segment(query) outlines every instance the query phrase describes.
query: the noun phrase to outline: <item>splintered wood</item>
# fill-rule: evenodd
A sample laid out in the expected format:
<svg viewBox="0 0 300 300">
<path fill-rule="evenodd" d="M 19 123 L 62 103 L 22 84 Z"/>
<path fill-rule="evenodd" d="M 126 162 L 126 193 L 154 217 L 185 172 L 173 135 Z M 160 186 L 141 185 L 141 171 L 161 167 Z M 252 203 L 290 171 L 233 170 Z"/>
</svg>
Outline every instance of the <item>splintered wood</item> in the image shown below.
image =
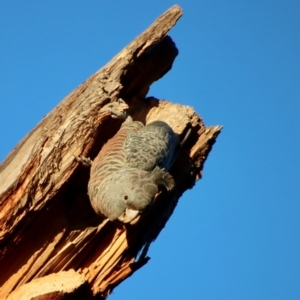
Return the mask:
<svg viewBox="0 0 300 300">
<path fill-rule="evenodd" d="M 183 13 L 178 6 L 174 6 L 157 19 L 153 24 L 118 54 L 105 66 L 84 82 L 69 95 L 32 130 L 12 151 L 0 166 L 0 246 L 0 298 L 15 299 L 65 299 L 68 295 L 75 299 L 106 298 L 117 285 L 148 262 L 147 251 L 150 245 L 159 234 L 172 214 L 180 197 L 184 191 L 192 187 L 202 175 L 203 165 L 217 137 L 221 130 L 220 126 L 206 127 L 201 119 L 192 108 L 153 98 L 146 98 L 150 85 L 170 70 L 178 51 L 173 41 L 167 34 Z M 125 109 L 136 120 L 146 123 L 156 120 L 166 121 L 176 133 L 184 135 L 190 129 L 191 133 L 178 158 L 170 171 L 174 178 L 176 185 L 175 190 L 170 193 L 164 192 L 158 194 L 151 210 L 140 217 L 137 221 L 125 226 L 113 223 L 96 215 L 92 209 L 87 194 L 87 186 L 89 178 L 89 169 L 81 165 L 74 159 L 74 155 L 80 155 L 94 159 L 103 146 L 117 131 L 121 124 L 121 120 L 111 119 L 110 112 L 112 107 L 122 113 Z"/>
</svg>

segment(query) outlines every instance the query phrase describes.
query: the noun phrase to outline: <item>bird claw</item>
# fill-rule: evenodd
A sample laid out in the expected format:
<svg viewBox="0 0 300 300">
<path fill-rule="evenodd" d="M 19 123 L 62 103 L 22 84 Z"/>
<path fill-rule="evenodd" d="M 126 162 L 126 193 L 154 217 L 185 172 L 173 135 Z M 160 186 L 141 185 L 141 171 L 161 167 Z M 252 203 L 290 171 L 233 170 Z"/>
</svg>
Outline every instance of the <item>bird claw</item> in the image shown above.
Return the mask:
<svg viewBox="0 0 300 300">
<path fill-rule="evenodd" d="M 73 154 L 74 157 L 76 161 L 82 164 L 83 165 L 88 167 L 91 166 L 92 162 L 92 160 L 91 159 L 80 155 L 81 156 L 77 156 Z"/>
<path fill-rule="evenodd" d="M 123 103 L 121 104 L 126 104 L 126 103 L 122 98 L 118 98 L 117 101 L 119 104 Z"/>
<path fill-rule="evenodd" d="M 109 102 L 107 110 L 111 113 L 111 117 L 117 119 L 126 119 L 128 116 L 127 112 L 124 110 L 128 109 L 128 106 L 124 100 L 120 98 L 117 98 L 119 99 L 115 102 L 110 103 Z"/>
<path fill-rule="evenodd" d="M 180 144 L 181 147 L 183 147 L 183 146 L 189 137 L 191 133 L 191 128 L 189 128 L 184 137 Z"/>
<path fill-rule="evenodd" d="M 121 112 L 120 112 L 116 110 L 111 107 L 109 107 L 109 112 L 111 113 L 111 117 L 115 119 L 126 119 L 127 117 L 127 113 L 125 111 Z"/>
</svg>

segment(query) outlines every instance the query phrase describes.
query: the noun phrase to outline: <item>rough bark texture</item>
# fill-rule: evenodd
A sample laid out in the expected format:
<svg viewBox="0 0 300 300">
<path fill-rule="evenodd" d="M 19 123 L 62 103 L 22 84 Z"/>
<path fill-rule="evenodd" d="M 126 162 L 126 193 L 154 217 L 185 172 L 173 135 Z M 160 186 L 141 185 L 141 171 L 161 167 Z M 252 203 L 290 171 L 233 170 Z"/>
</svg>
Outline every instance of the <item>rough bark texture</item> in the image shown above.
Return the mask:
<svg viewBox="0 0 300 300">
<path fill-rule="evenodd" d="M 201 178 L 203 165 L 220 130 L 221 126 L 205 127 L 201 119 L 191 108 L 152 98 L 145 98 L 151 84 L 170 70 L 178 51 L 175 45 L 167 33 L 181 16 L 182 12 L 178 6 L 174 6 L 162 15 L 145 31 L 117 55 L 110 62 L 72 92 L 50 113 L 17 145 L 0 166 L 0 287 L 0 297 L 12 299 L 104 299 L 110 294 L 114 287 L 148 262 L 147 250 L 166 224 L 183 192 L 194 185 L 195 181 Z M 147 123 L 154 120 L 164 120 L 178 133 L 183 134 L 191 127 L 191 134 L 182 152 L 171 170 L 176 182 L 176 189 L 170 194 L 162 192 L 157 196 L 153 209 L 141 216 L 138 221 L 126 226 L 120 226 L 97 216 L 91 208 L 87 194 L 87 185 L 89 177 L 89 169 L 82 166 L 75 160 L 73 154 L 94 158 L 107 140 L 115 134 L 120 126 L 121 121 L 111 118 L 109 110 L 111 106 L 121 111 L 127 109 L 134 119 Z M 119 98 L 124 99 L 127 104 L 117 102 Z"/>
</svg>

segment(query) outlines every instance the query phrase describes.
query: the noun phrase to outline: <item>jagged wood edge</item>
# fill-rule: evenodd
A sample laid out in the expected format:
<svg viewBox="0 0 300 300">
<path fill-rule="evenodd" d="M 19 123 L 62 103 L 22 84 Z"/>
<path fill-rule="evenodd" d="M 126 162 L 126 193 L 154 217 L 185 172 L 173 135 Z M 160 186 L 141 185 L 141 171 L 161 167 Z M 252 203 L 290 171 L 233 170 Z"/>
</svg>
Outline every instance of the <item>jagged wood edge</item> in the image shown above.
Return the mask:
<svg viewBox="0 0 300 300">
<path fill-rule="evenodd" d="M 92 284 L 94 293 L 101 293 L 103 297 L 107 296 L 116 285 L 129 276 L 136 270 L 147 262 L 148 259 L 145 254 L 144 260 L 134 263 L 134 257 L 135 255 L 130 258 L 126 257 L 120 258 L 122 251 L 126 251 L 127 244 L 126 241 L 126 232 L 123 230 L 117 230 L 114 236 L 114 240 L 118 243 L 112 247 L 115 247 L 119 251 L 117 255 L 115 255 L 115 266 L 121 263 L 119 267 L 119 271 L 112 274 L 110 274 L 111 266 L 99 276 L 100 272 L 95 272 L 92 275 L 90 272 L 93 267 L 97 267 L 97 261 L 88 268 L 83 269 L 82 272 L 86 277 L 88 281 Z M 56 140 L 60 142 L 65 132 L 68 128 L 64 128 L 60 131 L 57 127 L 60 123 L 64 111 L 72 111 L 72 104 L 74 109 L 74 103 L 78 104 L 78 100 L 86 91 L 85 99 L 84 101 L 89 100 L 96 96 L 90 91 L 87 94 L 86 90 L 91 89 L 93 80 L 95 79 L 101 70 L 106 70 L 108 72 L 114 68 L 112 67 L 114 61 L 124 58 L 124 55 L 120 55 L 127 49 L 131 54 L 132 48 L 128 47 L 133 44 L 135 41 L 140 39 L 142 35 L 150 31 L 149 29 L 127 47 L 106 66 L 90 78 L 81 86 L 68 96 L 58 107 L 43 120 L 37 128 L 41 127 L 42 122 L 55 126 L 54 128 L 45 128 L 43 133 L 47 133 L 47 130 L 58 132 Z M 215 139 L 220 129 L 218 126 L 210 129 L 206 128 L 200 126 L 199 133 L 202 131 L 201 138 L 202 147 L 199 153 L 199 145 L 194 145 L 193 150 L 195 147 L 194 156 L 191 155 L 195 161 L 195 163 L 199 162 L 199 170 L 202 169 L 201 165 L 204 161 L 209 151 L 209 146 Z M 111 95 L 110 100 L 118 97 L 118 95 L 122 90 L 119 84 L 110 79 L 110 80 L 101 80 L 106 83 L 106 84 L 104 89 Z M 154 240 L 164 225 L 162 222 L 155 230 L 151 228 L 151 232 L 147 234 L 148 243 Z M 98 113 L 97 119 L 93 118 L 91 123 L 100 123 L 107 118 L 109 114 L 104 110 L 100 110 L 100 114 Z M 93 143 L 93 134 L 88 135 L 85 131 L 86 136 L 90 137 L 91 141 L 88 141 L 87 144 L 77 151 L 81 153 L 88 152 Z M 41 269 L 38 274 L 32 274 L 31 276 L 44 275 L 48 274 L 49 271 L 55 271 L 50 269 Z M 139 57 L 145 48 L 145 46 L 138 48 L 137 46 L 135 53 L 136 57 Z M 99 102 L 94 109 L 99 109 L 108 99 L 97 99 Z M 34 202 L 31 197 L 31 205 L 35 203 L 35 208 L 41 209 L 45 203 Z M 49 190 L 43 193 L 50 196 L 47 198 L 50 199 L 56 194 L 52 192 L 52 195 Z M 25 138 L 23 143 L 20 143 L 19 147 L 21 147 L 31 135 L 34 135 L 34 131 Z M 27 282 L 31 280 L 29 276 L 24 276 L 28 279 L 24 278 L 19 284 Z M 52 137 L 49 134 L 42 144 L 47 146 L 48 139 Z M 74 169 L 70 169 L 64 178 L 68 178 Z M 71 121 L 76 121 L 80 120 L 82 116 L 77 116 Z M 67 160 L 63 161 L 62 157 L 60 163 L 60 168 L 64 163 L 67 164 Z M 178 7 L 173 8 L 178 18 Z M 24 175 L 25 180 L 30 172 L 24 172 L 25 176 Z M 87 117 L 80 121 L 86 122 L 89 116 L 83 116 Z M 99 86 L 96 86 L 94 91 L 92 88 L 92 92 L 96 92 Z M 93 94 L 92 98 L 86 97 L 89 94 Z M 17 149 L 14 151 L 18 154 L 21 149 Z M 127 86 L 127 92 L 130 92 L 130 87 Z M 165 32 L 159 37 L 161 38 L 167 33 Z M 22 180 L 18 180 L 19 188 Z M 62 239 L 64 235 L 62 234 L 58 239 Z M 81 122 L 77 127 L 83 126 Z M 157 22 L 162 20 L 164 18 L 161 17 Z M 165 223 L 170 215 L 170 213 L 166 218 Z M 64 103 L 66 108 L 60 109 L 62 108 Z M 158 39 L 153 38 L 156 43 Z M 147 41 L 149 48 L 149 42 L 149 38 Z M 12 157 L 8 157 L 7 162 Z M 46 164 L 48 169 L 50 164 Z M 106 260 L 111 262 L 111 258 Z M 63 144 L 59 144 L 61 148 Z M 45 265 L 49 266 L 49 262 Z M 198 118 L 198 123 L 201 122 Z M 86 229 L 89 230 L 96 230 L 94 229 Z M 180 194 L 176 196 L 179 198 Z M 177 204 L 172 208 L 174 209 Z M 38 179 L 44 179 L 42 177 Z M 195 178 L 197 177 L 195 173 Z M 193 153 L 192 149 L 191 153 Z M 5 166 L 5 162 L 3 166 Z"/>
<path fill-rule="evenodd" d="M 151 26 L 118 54 L 106 65 L 88 79 L 71 93 L 28 134 L 12 151 L 0 166 L 0 174 L 2 183 L 0 187 L 0 226 L 1 230 L 0 241 L 16 227 L 18 223 L 24 216 L 28 208 L 41 209 L 71 175 L 76 167 L 72 156 L 72 152 L 84 154 L 93 146 L 93 134 L 95 129 L 109 113 L 100 109 L 110 101 L 116 101 L 123 88 L 121 84 L 121 78 L 124 72 L 136 57 L 140 57 L 146 51 L 166 36 L 167 32 L 171 29 L 182 14 L 181 8 L 174 6 L 157 19 Z M 59 156 L 52 150 L 56 147 L 62 148 L 66 145 L 75 144 L 79 133 L 86 138 L 86 145 L 78 145 L 72 149 L 67 149 Z M 31 189 L 35 189 L 35 195 L 29 194 Z M 54 181 L 56 190 L 51 190 Z M 69 133 L 68 140 L 63 139 Z M 18 189 L 18 196 L 13 195 Z M 59 179 L 58 173 L 63 174 Z"/>
</svg>

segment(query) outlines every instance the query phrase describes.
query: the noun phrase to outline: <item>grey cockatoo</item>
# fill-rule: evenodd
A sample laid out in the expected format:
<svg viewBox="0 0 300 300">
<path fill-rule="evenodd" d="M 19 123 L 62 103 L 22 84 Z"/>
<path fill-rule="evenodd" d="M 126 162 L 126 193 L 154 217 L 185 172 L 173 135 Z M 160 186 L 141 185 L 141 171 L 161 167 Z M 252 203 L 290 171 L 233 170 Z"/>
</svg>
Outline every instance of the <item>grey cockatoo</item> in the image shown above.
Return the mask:
<svg viewBox="0 0 300 300">
<path fill-rule="evenodd" d="M 181 147 L 179 137 L 171 128 L 167 123 L 160 121 L 155 121 L 144 126 L 141 122 L 132 121 L 131 117 L 127 117 L 117 134 L 106 143 L 91 165 L 90 179 L 88 185 L 88 192 L 91 203 L 96 213 L 106 216 L 112 221 L 117 219 L 123 223 L 127 223 L 134 219 L 137 215 L 145 210 L 152 202 L 159 190 L 163 185 L 169 191 L 174 188 L 174 181 L 172 176 L 168 172 Z"/>
</svg>

